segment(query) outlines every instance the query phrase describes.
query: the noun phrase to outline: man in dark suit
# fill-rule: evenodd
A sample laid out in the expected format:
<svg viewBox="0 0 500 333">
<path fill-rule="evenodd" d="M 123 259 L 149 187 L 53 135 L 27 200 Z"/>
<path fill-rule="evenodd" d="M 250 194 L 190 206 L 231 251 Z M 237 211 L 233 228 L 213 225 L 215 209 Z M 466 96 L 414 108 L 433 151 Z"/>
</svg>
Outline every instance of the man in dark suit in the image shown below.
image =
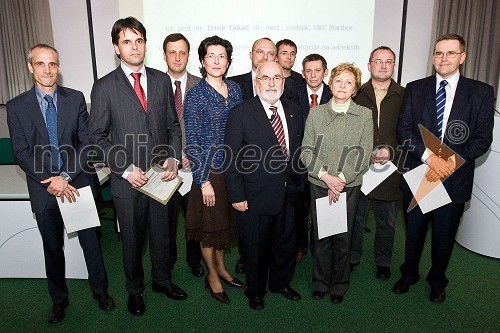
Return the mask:
<svg viewBox="0 0 500 333">
<path fill-rule="evenodd" d="M 276 47 L 274 43 L 270 38 L 265 37 L 255 41 L 252 46 L 252 50 L 249 54 L 250 59 L 252 63 L 252 70 L 248 73 L 227 78 L 239 84 L 242 91 L 243 100 L 247 100 L 256 96 L 256 91 L 254 87 L 254 81 L 256 74 L 257 67 L 261 62 L 272 61 L 276 61 L 277 52 Z"/>
<path fill-rule="evenodd" d="M 85 172 L 85 152 L 88 145 L 88 115 L 84 96 L 81 92 L 57 85 L 59 70 L 58 51 L 52 47 L 44 44 L 38 44 L 30 49 L 28 56 L 28 68 L 34 77 L 35 87 L 7 102 L 7 119 L 16 161 L 26 174 L 28 189 L 33 213 L 34 212 L 43 243 L 48 288 L 53 304 L 48 317 L 50 324 L 62 321 L 65 316 L 65 309 L 68 305 L 68 290 L 65 280 L 64 227 L 56 197 L 74 202 L 79 194 L 77 189 L 90 185 L 91 175 Z M 107 294 L 108 281 L 95 228 L 89 228 L 77 232 L 79 241 L 82 247 L 87 266 L 89 283 L 94 297 L 103 311 L 115 308 L 114 300 Z"/>
<path fill-rule="evenodd" d="M 167 73 L 171 79 L 174 99 L 177 113 L 182 134 L 182 149 L 185 150 L 185 130 L 183 112 L 183 102 L 186 94 L 194 85 L 200 81 L 200 78 L 190 74 L 186 69 L 188 61 L 190 49 L 190 44 L 186 37 L 178 32 L 167 36 L 163 42 L 164 59 L 167 64 Z M 186 260 L 191 270 L 192 274 L 196 277 L 200 277 L 204 275 L 204 267 L 200 264 L 201 258 L 201 251 L 199 242 L 191 241 L 186 241 Z M 189 193 L 186 193 L 183 197 L 177 190 L 169 203 L 173 207 L 169 211 L 169 219 L 177 229 L 177 219 L 179 207 L 182 207 L 185 216 L 187 209 Z M 171 232 L 170 246 L 171 256 L 171 268 L 172 270 L 177 259 L 176 232 L 175 230 Z M 182 168 L 189 168 L 189 161 L 183 152 L 182 161 Z"/>
<path fill-rule="evenodd" d="M 309 54 L 302 60 L 302 75 L 305 80 L 305 84 L 300 84 L 295 87 L 294 86 L 297 104 L 301 107 L 304 124 L 311 109 L 318 105 L 324 104 L 331 100 L 332 94 L 330 88 L 323 81 L 328 74 L 327 63 L 324 57 L 318 54 Z M 301 261 L 303 257 L 307 252 L 308 248 L 308 239 L 309 219 L 310 201 L 309 186 L 306 173 L 305 178 L 304 199 L 297 213 L 297 242 L 298 250 L 296 256 L 297 263 Z M 311 237 L 311 252 L 312 248 L 312 235 Z"/>
<path fill-rule="evenodd" d="M 264 308 L 263 298 L 266 292 L 267 279 L 269 274 L 269 291 L 279 293 L 291 300 L 298 300 L 301 296 L 289 286 L 295 270 L 296 245 L 294 211 L 302 193 L 302 178 L 299 172 L 298 154 L 303 134 L 303 128 L 300 108 L 290 100 L 280 99 L 284 87 L 282 69 L 276 62 L 265 62 L 258 65 L 255 83 L 258 96 L 242 103 L 231 110 L 226 127 L 225 141 L 230 159 L 226 174 L 226 182 L 230 201 L 237 212 L 236 216 L 241 243 L 245 255 L 247 288 L 245 293 L 249 300 L 250 308 L 258 310 Z"/>
<path fill-rule="evenodd" d="M 327 63 L 324 57 L 318 54 L 309 54 L 302 60 L 302 75 L 305 81 L 305 84 L 299 84 L 296 88 L 297 101 L 302 110 L 303 118 L 305 122 L 310 110 L 315 106 L 327 103 L 331 99 L 332 95 L 330 88 L 323 81 L 328 75 Z"/>
<path fill-rule="evenodd" d="M 389 47 L 381 46 L 372 51 L 369 58 L 368 69 L 371 74 L 370 80 L 363 85 L 353 101 L 372 110 L 373 115 L 374 141 L 373 139 L 374 149 L 371 155 L 371 163 L 386 164 L 389 160 L 398 163 L 400 151 L 396 149 L 398 144 L 396 134 L 397 123 L 405 89 L 392 79 L 395 66 L 395 54 Z M 375 208 L 376 230 L 374 244 L 374 251 L 376 267 L 376 279 L 389 279 L 391 275 L 390 267 L 395 231 L 397 208 L 401 193 L 399 189 L 400 176 L 399 172 L 395 172 L 380 184 L 366 197 L 363 193 L 360 197 L 352 234 L 351 251 L 351 270 L 360 263 L 366 221 L 370 202 L 374 204 Z"/>
<path fill-rule="evenodd" d="M 269 61 L 276 61 L 277 52 L 276 47 L 273 41 L 266 37 L 257 40 L 253 43 L 251 52 L 248 54 L 252 63 L 252 70 L 248 73 L 227 78 L 239 84 L 242 91 L 242 96 L 243 100 L 250 99 L 257 95 L 254 85 L 254 80 L 256 76 L 256 71 L 259 63 Z M 239 274 L 245 274 L 245 265 L 243 249 L 239 241 L 238 246 L 240 257 L 236 263 L 235 272 Z"/>
<path fill-rule="evenodd" d="M 284 39 L 276 42 L 277 54 L 277 62 L 283 69 L 285 80 L 284 93 L 284 97 L 292 100 L 296 102 L 296 98 L 293 94 L 295 93 L 295 87 L 306 83 L 302 75 L 292 70 L 294 65 L 297 53 L 297 46 L 292 40 L 288 39 Z"/>
<path fill-rule="evenodd" d="M 161 179 L 168 182 L 177 176 L 177 164 L 181 159 L 181 132 L 175 108 L 170 78 L 165 73 L 143 66 L 146 49 L 146 31 L 142 23 L 132 17 L 115 21 L 111 34 L 115 51 L 121 61 L 121 66 L 94 83 L 91 96 L 92 104 L 90 115 L 90 142 L 97 145 L 104 153 L 104 161 L 112 170 L 111 181 L 113 200 L 115 204 L 122 238 L 123 261 L 126 278 L 126 288 L 129 294 L 127 310 L 134 315 L 144 314 L 145 308 L 142 294 L 144 290 L 144 272 L 142 262 L 142 254 L 147 229 L 149 229 L 149 243 L 152 268 L 153 291 L 166 293 L 167 297 L 178 300 L 186 299 L 188 294 L 171 282 L 171 257 L 169 241 L 175 228 L 168 219 L 168 205 L 164 205 L 135 189 L 144 185 L 148 180 L 144 172 L 156 162 L 165 169 Z"/>
<path fill-rule="evenodd" d="M 397 132 L 399 142 L 407 148 L 409 153 L 405 162 L 405 168 L 412 169 L 426 162 L 429 169 L 425 176 L 428 181 L 432 182 L 442 180 L 452 202 L 425 214 L 417 206 L 406 214 L 406 226 L 405 261 L 401 267 L 402 278 L 392 287 L 394 292 L 400 294 L 408 292 L 410 285 L 415 284 L 420 276 L 418 267 L 429 222 L 432 223 L 432 265 L 426 279 L 431 288 L 428 300 L 438 303 L 445 302 L 445 289 L 449 281 L 445 274 L 455 241 L 455 237 L 464 208 L 465 203 L 470 200 L 472 191 L 475 160 L 486 152 L 491 144 L 494 119 L 494 97 L 492 87 L 484 83 L 461 76 L 458 67 L 466 60 L 465 43 L 463 37 L 453 34 L 447 34 L 437 40 L 434 48 L 433 61 L 436 75 L 409 83 L 405 91 Z M 419 128 L 420 124 L 435 136 L 435 141 L 440 141 L 439 145 L 426 145 Z M 404 209 L 408 208 L 413 196 L 403 178 L 402 183 Z M 458 169 L 455 165 L 455 153 L 465 160 Z"/>
</svg>

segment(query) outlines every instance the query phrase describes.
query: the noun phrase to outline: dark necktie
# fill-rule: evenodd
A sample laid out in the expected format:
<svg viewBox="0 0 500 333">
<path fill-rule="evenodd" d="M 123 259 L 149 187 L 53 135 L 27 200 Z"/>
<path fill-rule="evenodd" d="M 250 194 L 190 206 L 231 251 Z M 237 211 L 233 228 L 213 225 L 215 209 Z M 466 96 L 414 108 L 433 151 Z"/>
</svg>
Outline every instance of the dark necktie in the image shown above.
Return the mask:
<svg viewBox="0 0 500 333">
<path fill-rule="evenodd" d="M 444 112 L 446 100 L 446 95 L 445 86 L 449 83 L 445 80 L 444 80 L 440 82 L 440 86 L 436 94 L 436 111 L 437 119 L 438 135 L 439 139 L 442 139 L 443 135 L 442 131 L 443 129 L 443 124 Z"/>
<path fill-rule="evenodd" d="M 271 124 L 283 152 L 283 157 L 284 155 L 285 160 L 288 160 L 288 156 L 287 152 L 285 136 L 282 122 L 280 117 L 278 113 L 277 112 L 277 107 L 275 106 L 270 106 L 269 108 L 273 113 L 272 117 L 271 118 Z"/>
<path fill-rule="evenodd" d="M 174 83 L 176 87 L 174 94 L 174 97 L 175 107 L 179 120 L 181 117 L 183 104 L 182 101 L 182 97 L 181 82 L 176 80 Z"/>
<path fill-rule="evenodd" d="M 45 95 L 44 98 L 48 103 L 46 111 L 46 125 L 50 143 L 51 149 L 51 171 L 55 173 L 60 170 L 60 157 L 58 139 L 57 118 L 57 114 L 55 106 L 53 102 L 53 98 L 49 95 Z"/>
<path fill-rule="evenodd" d="M 310 95 L 311 99 L 310 108 L 312 108 L 318 105 L 318 104 L 317 100 L 318 96 L 317 94 L 312 94 Z"/>
<path fill-rule="evenodd" d="M 147 111 L 147 103 L 145 94 L 140 82 L 141 73 L 133 73 L 131 74 L 134 79 L 134 90 L 137 95 L 144 110 L 145 111 Z"/>
</svg>

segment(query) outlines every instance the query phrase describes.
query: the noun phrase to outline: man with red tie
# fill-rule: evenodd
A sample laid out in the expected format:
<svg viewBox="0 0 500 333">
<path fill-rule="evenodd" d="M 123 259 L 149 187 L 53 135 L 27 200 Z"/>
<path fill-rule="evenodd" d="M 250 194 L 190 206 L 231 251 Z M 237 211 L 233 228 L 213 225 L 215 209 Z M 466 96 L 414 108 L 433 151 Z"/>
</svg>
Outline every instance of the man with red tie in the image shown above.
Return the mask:
<svg viewBox="0 0 500 333">
<path fill-rule="evenodd" d="M 189 73 L 186 69 L 188 61 L 190 49 L 190 44 L 186 37 L 179 33 L 174 33 L 167 36 L 163 43 L 164 59 L 167 64 L 167 73 L 171 80 L 174 96 L 175 108 L 177 113 L 182 134 L 182 149 L 185 150 L 185 132 L 183 102 L 187 92 L 197 83 L 200 81 L 200 78 Z M 200 264 L 201 258 L 201 250 L 198 242 L 192 241 L 186 241 L 186 260 L 191 270 L 192 274 L 196 277 L 200 277 L 204 275 L 204 267 Z M 172 222 L 173 226 L 177 227 L 177 212 L 181 206 L 185 215 L 188 203 L 189 193 L 182 196 L 177 190 L 170 202 L 173 207 L 169 211 L 169 218 Z M 173 269 L 177 258 L 176 237 L 176 232 L 171 232 L 171 238 L 170 242 L 171 252 L 171 269 Z M 183 152 L 182 161 L 182 168 L 189 168 L 189 161 Z"/>
<path fill-rule="evenodd" d="M 330 88 L 323 81 L 328 74 L 327 63 L 324 57 L 318 54 L 309 54 L 302 60 L 302 75 L 306 83 L 295 87 L 296 93 L 297 101 L 302 110 L 303 119 L 305 124 L 306 119 L 311 109 L 318 105 L 325 104 L 331 99 L 332 95 Z M 298 248 L 295 261 L 300 262 L 308 250 L 309 209 L 310 205 L 309 185 L 306 173 L 304 182 L 305 186 L 303 203 L 299 207 L 297 214 L 297 244 Z M 311 251 L 313 250 L 311 240 Z"/>
<path fill-rule="evenodd" d="M 182 300 L 187 298 L 187 294 L 172 282 L 170 244 L 171 234 L 175 229 L 168 217 L 169 206 L 163 204 L 136 190 L 148 182 L 144 172 L 155 163 L 165 168 L 161 179 L 168 182 L 177 176 L 177 165 L 181 158 L 181 132 L 176 112 L 170 78 L 165 73 L 146 67 L 144 63 L 146 48 L 146 30 L 140 21 L 132 17 L 117 20 L 112 28 L 111 34 L 115 52 L 121 61 L 120 67 L 95 82 L 91 94 L 92 103 L 89 129 L 90 143 L 97 145 L 104 154 L 103 160 L 112 170 L 111 180 L 113 200 L 115 205 L 122 239 L 123 261 L 126 279 L 126 288 L 129 294 L 128 303 L 128 311 L 134 315 L 142 315 L 146 309 L 142 296 L 145 287 L 142 254 L 147 230 L 149 229 L 149 245 L 152 264 L 152 291 L 164 293 L 171 299 Z"/>
</svg>

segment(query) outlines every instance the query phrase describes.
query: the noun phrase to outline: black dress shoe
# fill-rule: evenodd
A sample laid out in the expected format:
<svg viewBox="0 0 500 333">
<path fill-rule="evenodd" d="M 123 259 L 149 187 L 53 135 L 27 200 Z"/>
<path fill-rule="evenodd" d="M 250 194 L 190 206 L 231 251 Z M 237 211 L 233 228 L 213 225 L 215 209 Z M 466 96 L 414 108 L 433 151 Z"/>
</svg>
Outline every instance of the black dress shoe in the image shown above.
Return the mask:
<svg viewBox="0 0 500 333">
<path fill-rule="evenodd" d="M 234 277 L 232 281 L 228 281 L 220 276 L 219 277 L 228 287 L 237 288 L 242 288 L 240 289 L 246 288 L 246 284 L 240 280 Z"/>
<path fill-rule="evenodd" d="M 258 296 L 247 296 L 249 300 L 249 307 L 254 310 L 261 310 L 265 307 L 263 298 Z"/>
<path fill-rule="evenodd" d="M 191 267 L 191 271 L 193 276 L 198 277 L 200 277 L 204 275 L 204 268 L 201 264 L 197 264 L 192 266 Z"/>
<path fill-rule="evenodd" d="M 341 295 L 331 295 L 331 302 L 334 304 L 338 304 L 342 303 L 343 299 L 343 296 Z"/>
<path fill-rule="evenodd" d="M 97 294 L 93 293 L 93 298 L 98 301 L 98 305 L 100 309 L 105 311 L 110 310 L 115 308 L 115 303 L 112 297 L 106 292 L 107 293 L 101 294 Z"/>
<path fill-rule="evenodd" d="M 62 321 L 65 317 L 65 308 L 67 308 L 69 304 L 69 303 L 68 299 L 65 299 L 62 303 L 54 304 L 56 303 L 53 304 L 51 310 L 49 311 L 48 318 L 48 322 L 51 323 L 57 323 Z"/>
<path fill-rule="evenodd" d="M 235 272 L 238 274 L 245 274 L 245 263 L 243 258 L 241 257 L 240 257 L 237 262 L 235 268 Z"/>
<path fill-rule="evenodd" d="M 205 287 L 210 290 L 209 291 L 211 296 L 212 297 L 221 303 L 226 304 L 230 302 L 230 301 L 227 294 L 224 290 L 221 292 L 217 292 L 219 293 L 214 292 L 210 285 L 209 281 L 208 280 L 208 273 L 205 277 Z"/>
<path fill-rule="evenodd" d="M 158 293 L 165 293 L 166 296 L 171 299 L 176 300 L 183 300 L 187 299 L 188 295 L 180 288 L 171 282 L 168 282 L 168 284 L 164 286 L 161 286 L 154 282 L 153 281 L 152 290 Z"/>
<path fill-rule="evenodd" d="M 442 303 L 444 302 L 446 298 L 445 289 L 435 288 L 431 288 L 431 291 L 429 295 L 429 300 L 434 303 Z"/>
<path fill-rule="evenodd" d="M 410 287 L 410 284 L 407 282 L 401 279 L 399 280 L 398 280 L 394 286 L 393 285 L 392 291 L 397 294 L 403 294 L 408 292 Z"/>
<path fill-rule="evenodd" d="M 127 307 L 128 311 L 133 315 L 137 316 L 142 315 L 145 311 L 145 306 L 143 298 L 143 295 L 140 293 L 136 293 L 134 294 L 129 294 L 128 302 Z"/>
<path fill-rule="evenodd" d="M 285 298 L 286 298 L 290 300 L 299 300 L 301 297 L 299 293 L 289 286 L 277 292 L 281 293 Z"/>
<path fill-rule="evenodd" d="M 315 300 L 319 300 L 323 299 L 326 293 L 327 292 L 321 291 L 313 291 L 312 295 Z"/>
<path fill-rule="evenodd" d="M 386 280 L 390 278 L 391 276 L 391 274 L 390 267 L 384 266 L 378 266 L 377 264 L 376 278 L 379 279 Z"/>
</svg>

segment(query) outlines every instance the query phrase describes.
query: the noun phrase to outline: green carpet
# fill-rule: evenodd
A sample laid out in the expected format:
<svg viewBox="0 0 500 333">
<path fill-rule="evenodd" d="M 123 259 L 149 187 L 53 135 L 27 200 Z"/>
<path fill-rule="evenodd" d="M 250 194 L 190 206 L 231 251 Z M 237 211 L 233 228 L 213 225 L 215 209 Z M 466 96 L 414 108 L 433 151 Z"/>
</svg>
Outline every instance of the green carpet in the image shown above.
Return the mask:
<svg viewBox="0 0 500 333">
<path fill-rule="evenodd" d="M 311 285 L 312 260 L 309 253 L 299 265 L 291 285 L 302 294 L 302 300 L 295 302 L 286 300 L 280 294 L 268 294 L 265 299 L 266 308 L 260 312 L 249 309 L 246 298 L 241 291 L 227 290 L 232 303 L 225 305 L 220 304 L 210 297 L 203 284 L 203 279 L 192 277 L 184 258 L 185 246 L 179 246 L 179 258 L 173 273 L 173 281 L 185 290 L 189 296 L 186 301 L 174 301 L 151 291 L 151 278 L 147 273 L 145 294 L 146 312 L 142 317 L 134 317 L 126 310 L 127 296 L 121 258 L 121 245 L 110 221 L 103 221 L 101 243 L 110 282 L 110 292 L 117 304 L 117 308 L 109 312 L 100 311 L 91 296 L 86 280 L 69 280 L 70 301 L 65 320 L 58 324 L 48 324 L 46 320 L 50 305 L 45 279 L 0 279 L 2 299 L 1 308 L 0 332 L 38 332 L 42 331 L 59 332 L 500 332 L 500 261 L 476 254 L 456 245 L 448 271 L 450 283 L 447 289 L 447 301 L 443 304 L 433 304 L 428 301 L 429 288 L 424 279 L 412 287 L 407 295 L 396 295 L 390 290 L 399 277 L 398 268 L 403 259 L 404 239 L 404 227 L 400 211 L 397 228 L 392 268 L 393 276 L 389 281 L 376 280 L 372 250 L 374 232 L 373 213 L 371 212 L 367 226 L 373 230 L 365 236 L 365 253 L 360 264 L 351 275 L 351 286 L 341 305 L 332 305 L 328 296 L 320 301 L 313 301 Z M 421 262 L 421 272 L 424 277 L 430 265 L 429 241 Z M 228 266 L 232 272 L 238 255 L 234 246 L 225 258 Z M 148 273 L 150 269 L 149 253 L 145 250 L 144 257 L 145 268 Z M 178 231 L 178 243 L 183 244 L 184 231 L 181 225 Z"/>
</svg>

